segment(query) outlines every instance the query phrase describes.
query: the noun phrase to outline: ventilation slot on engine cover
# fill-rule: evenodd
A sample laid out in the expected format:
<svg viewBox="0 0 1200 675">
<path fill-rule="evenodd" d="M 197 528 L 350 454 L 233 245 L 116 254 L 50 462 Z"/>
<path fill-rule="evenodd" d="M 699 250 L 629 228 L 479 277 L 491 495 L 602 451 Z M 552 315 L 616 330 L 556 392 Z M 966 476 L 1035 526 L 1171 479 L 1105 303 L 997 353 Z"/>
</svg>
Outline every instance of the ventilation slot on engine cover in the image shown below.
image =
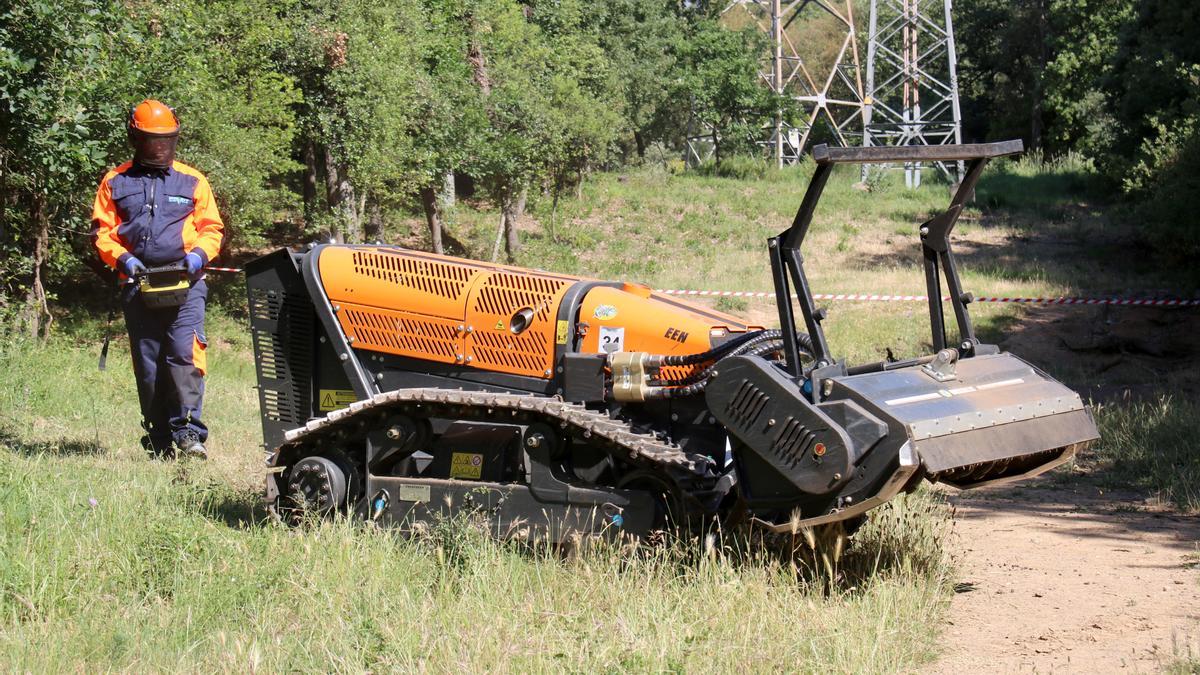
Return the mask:
<svg viewBox="0 0 1200 675">
<path fill-rule="evenodd" d="M 450 299 L 457 299 L 461 296 L 475 271 L 461 265 L 451 264 L 388 253 L 380 253 L 369 251 L 355 251 L 352 258 L 355 273 L 378 279 L 430 294 Z"/>
<path fill-rule="evenodd" d="M 421 318 L 401 312 L 369 308 L 353 305 L 344 305 L 339 315 L 348 335 L 354 338 L 354 347 L 444 362 L 454 362 L 457 354 L 461 353 L 456 324 L 450 321 Z"/>
<path fill-rule="evenodd" d="M 543 333 L 527 333 L 519 336 L 506 332 L 477 331 L 470 337 L 469 350 L 479 365 L 501 367 L 522 374 L 543 377 L 544 370 L 552 357 L 552 348 Z"/>
<path fill-rule="evenodd" d="M 777 458 L 794 468 L 799 463 L 811 446 L 815 443 L 816 437 L 807 427 L 793 418 L 788 417 L 784 422 L 772 443 L 771 450 Z"/>
<path fill-rule="evenodd" d="M 771 398 L 749 381 L 744 381 L 740 386 L 737 392 L 727 405 L 727 412 L 740 427 L 748 428 L 753 425 Z"/>
<path fill-rule="evenodd" d="M 477 294 L 474 306 L 475 311 L 506 318 L 521 308 L 528 307 L 534 309 L 538 321 L 545 322 L 551 319 L 550 313 L 554 307 L 554 298 L 569 282 L 554 279 L 525 275 L 501 273 L 494 273 L 485 280 Z"/>
</svg>

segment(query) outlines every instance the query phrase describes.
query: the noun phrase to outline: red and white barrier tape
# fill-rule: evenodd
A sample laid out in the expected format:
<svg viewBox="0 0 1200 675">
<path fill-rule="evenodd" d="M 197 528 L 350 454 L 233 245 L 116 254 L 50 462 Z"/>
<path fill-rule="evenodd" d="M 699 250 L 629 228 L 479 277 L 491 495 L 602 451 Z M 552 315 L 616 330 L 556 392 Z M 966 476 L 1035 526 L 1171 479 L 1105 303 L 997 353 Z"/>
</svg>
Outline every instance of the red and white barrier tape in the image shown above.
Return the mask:
<svg viewBox="0 0 1200 675">
<path fill-rule="evenodd" d="M 973 302 L 1030 304 L 1045 305 L 1108 305 L 1131 306 L 1200 306 L 1200 299 L 1138 299 L 1116 298 L 1050 297 L 1009 297 L 984 296 L 974 298 Z M 929 300 L 927 295 L 845 294 L 813 294 L 814 300 L 882 301 L 923 302 Z M 776 293 L 769 292 L 717 291 L 662 289 L 655 291 L 668 295 L 717 297 L 774 298 Z M 948 301 L 950 296 L 943 296 L 943 301 Z"/>
<path fill-rule="evenodd" d="M 1117 298 L 1049 297 L 1008 297 L 984 296 L 974 298 L 973 302 L 990 303 L 1004 303 L 1046 305 L 1096 305 L 1181 307 L 1200 306 L 1200 299 L 1139 299 Z M 925 295 L 849 294 L 813 294 L 814 300 L 878 301 L 905 302 L 925 302 L 929 297 Z M 658 289 L 654 292 L 670 295 L 712 297 L 775 298 L 775 292 Z M 209 266 L 206 271 L 233 273 L 242 273 L 243 269 Z M 948 301 L 950 296 L 943 296 L 943 301 Z"/>
</svg>

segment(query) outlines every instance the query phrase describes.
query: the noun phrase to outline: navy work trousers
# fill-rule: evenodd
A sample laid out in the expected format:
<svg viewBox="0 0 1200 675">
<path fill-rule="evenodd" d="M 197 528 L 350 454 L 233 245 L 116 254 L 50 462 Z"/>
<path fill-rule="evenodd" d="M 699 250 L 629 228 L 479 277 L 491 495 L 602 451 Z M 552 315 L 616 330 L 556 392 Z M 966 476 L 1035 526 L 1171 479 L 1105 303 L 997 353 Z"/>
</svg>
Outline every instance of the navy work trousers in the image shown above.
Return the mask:
<svg viewBox="0 0 1200 675">
<path fill-rule="evenodd" d="M 204 322 L 208 288 L 203 278 L 192 286 L 184 303 L 176 308 L 150 309 L 145 306 L 136 287 L 131 285 L 122 290 L 123 311 L 131 346 L 132 356 L 144 426 L 155 450 L 166 450 L 171 441 L 180 441 L 188 434 L 196 434 L 202 443 L 207 440 L 208 432 L 201 419 L 206 367 Z"/>
</svg>

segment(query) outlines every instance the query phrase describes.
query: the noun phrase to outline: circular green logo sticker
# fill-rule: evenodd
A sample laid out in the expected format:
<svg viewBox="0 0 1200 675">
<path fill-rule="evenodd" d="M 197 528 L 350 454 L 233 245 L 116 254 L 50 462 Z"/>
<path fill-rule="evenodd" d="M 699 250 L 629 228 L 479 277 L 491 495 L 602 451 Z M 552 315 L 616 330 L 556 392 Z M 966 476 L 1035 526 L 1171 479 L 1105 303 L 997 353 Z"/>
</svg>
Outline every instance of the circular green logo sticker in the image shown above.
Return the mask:
<svg viewBox="0 0 1200 675">
<path fill-rule="evenodd" d="M 617 310 L 614 306 L 606 304 L 602 304 L 597 306 L 593 313 L 595 318 L 601 320 L 606 320 L 611 319 L 617 316 Z"/>
</svg>

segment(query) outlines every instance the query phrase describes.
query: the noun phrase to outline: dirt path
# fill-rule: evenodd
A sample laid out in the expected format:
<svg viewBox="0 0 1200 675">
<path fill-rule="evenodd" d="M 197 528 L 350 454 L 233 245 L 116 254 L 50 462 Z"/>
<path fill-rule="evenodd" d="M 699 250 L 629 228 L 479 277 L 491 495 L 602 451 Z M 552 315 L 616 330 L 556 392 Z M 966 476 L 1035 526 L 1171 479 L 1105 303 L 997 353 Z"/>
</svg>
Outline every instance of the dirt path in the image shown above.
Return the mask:
<svg viewBox="0 0 1200 675">
<path fill-rule="evenodd" d="M 1073 673 L 1156 672 L 1190 646 L 1192 655 L 1200 652 L 1200 519 L 1149 508 L 1141 496 L 1101 492 L 1092 486 L 1054 486 L 1044 479 L 1031 486 L 951 496 L 956 509 L 955 535 L 962 555 L 960 591 L 954 598 L 945 634 L 944 656 L 928 670 L 932 673 L 1019 672 L 1068 672 Z"/>
</svg>

